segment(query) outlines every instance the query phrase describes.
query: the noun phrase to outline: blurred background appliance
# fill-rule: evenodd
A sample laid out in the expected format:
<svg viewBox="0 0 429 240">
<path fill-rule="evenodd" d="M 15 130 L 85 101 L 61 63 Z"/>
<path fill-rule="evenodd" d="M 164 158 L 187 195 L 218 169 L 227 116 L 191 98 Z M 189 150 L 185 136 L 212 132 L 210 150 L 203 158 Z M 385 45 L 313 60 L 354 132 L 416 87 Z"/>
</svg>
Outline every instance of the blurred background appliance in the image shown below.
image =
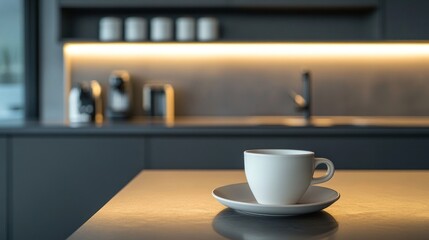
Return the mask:
<svg viewBox="0 0 429 240">
<path fill-rule="evenodd" d="M 100 84 L 95 80 L 88 82 L 83 82 L 75 85 L 70 92 L 69 99 L 69 119 L 70 123 L 83 123 L 96 122 L 98 123 L 103 121 L 102 109 L 101 88 Z"/>
<path fill-rule="evenodd" d="M 109 118 L 114 119 L 122 119 L 129 118 L 131 115 L 132 88 L 132 86 L 129 73 L 126 71 L 115 71 L 111 73 L 109 78 L 108 109 L 107 113 Z"/>
<path fill-rule="evenodd" d="M 154 82 L 150 83 L 144 84 L 143 89 L 143 109 L 146 116 L 155 117 L 161 117 L 167 120 L 174 120 L 174 91 L 173 87 L 169 84 Z"/>
</svg>

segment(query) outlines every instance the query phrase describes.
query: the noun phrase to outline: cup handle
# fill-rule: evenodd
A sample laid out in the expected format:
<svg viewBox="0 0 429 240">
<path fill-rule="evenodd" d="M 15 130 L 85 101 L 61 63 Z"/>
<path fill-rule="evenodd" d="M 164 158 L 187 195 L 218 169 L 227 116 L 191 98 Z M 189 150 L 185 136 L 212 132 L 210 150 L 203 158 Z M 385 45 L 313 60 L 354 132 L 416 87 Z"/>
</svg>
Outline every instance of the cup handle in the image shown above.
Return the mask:
<svg viewBox="0 0 429 240">
<path fill-rule="evenodd" d="M 315 164 L 314 168 L 321 164 L 326 164 L 327 166 L 327 172 L 324 176 L 315 178 L 312 179 L 311 184 L 317 184 L 325 182 L 329 180 L 333 177 L 335 170 L 334 165 L 329 159 L 323 158 L 315 158 Z"/>
</svg>

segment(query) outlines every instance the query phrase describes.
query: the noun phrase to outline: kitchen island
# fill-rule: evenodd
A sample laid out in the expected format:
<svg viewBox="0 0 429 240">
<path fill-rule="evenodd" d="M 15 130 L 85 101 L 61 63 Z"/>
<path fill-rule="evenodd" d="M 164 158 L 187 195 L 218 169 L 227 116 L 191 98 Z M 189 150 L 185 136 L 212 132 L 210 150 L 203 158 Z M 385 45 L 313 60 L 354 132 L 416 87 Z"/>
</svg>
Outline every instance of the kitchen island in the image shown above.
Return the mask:
<svg viewBox="0 0 429 240">
<path fill-rule="evenodd" d="M 90 219 L 68 238 L 71 239 L 270 239 L 382 239 L 427 239 L 429 220 L 429 189 L 427 185 L 429 181 L 429 171 L 337 171 L 333 179 L 321 185 L 338 191 L 342 196 L 336 203 L 321 212 L 293 217 L 272 218 L 242 215 L 224 207 L 211 196 L 211 191 L 216 187 L 239 182 L 245 182 L 244 171 L 159 171 L 150 170 L 141 172 Z"/>
</svg>

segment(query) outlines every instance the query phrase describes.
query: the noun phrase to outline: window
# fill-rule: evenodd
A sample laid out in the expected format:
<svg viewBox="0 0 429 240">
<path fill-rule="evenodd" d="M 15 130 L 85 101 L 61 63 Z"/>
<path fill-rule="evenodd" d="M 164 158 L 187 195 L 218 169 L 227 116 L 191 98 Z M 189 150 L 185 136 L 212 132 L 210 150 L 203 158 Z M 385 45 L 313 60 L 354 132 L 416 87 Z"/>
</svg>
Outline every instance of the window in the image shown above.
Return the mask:
<svg viewBox="0 0 429 240">
<path fill-rule="evenodd" d="M 39 1 L 35 0 L 0 0 L 0 121 L 9 120 L 38 119 L 38 60 L 38 7 Z"/>
<path fill-rule="evenodd" d="M 24 108 L 25 97 L 24 96 L 25 89 L 24 70 L 24 20 L 23 1 L 15 0 L 0 0 L 0 120 L 8 120 L 23 119 L 25 115 Z"/>
</svg>

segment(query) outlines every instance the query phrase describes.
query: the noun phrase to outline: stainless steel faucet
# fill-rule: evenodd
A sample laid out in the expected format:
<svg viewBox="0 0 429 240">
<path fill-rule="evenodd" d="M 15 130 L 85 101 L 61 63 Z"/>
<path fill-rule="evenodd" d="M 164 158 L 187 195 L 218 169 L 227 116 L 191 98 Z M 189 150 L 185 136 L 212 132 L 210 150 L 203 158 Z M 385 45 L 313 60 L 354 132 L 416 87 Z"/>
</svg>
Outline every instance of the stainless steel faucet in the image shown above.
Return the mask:
<svg viewBox="0 0 429 240">
<path fill-rule="evenodd" d="M 310 71 L 304 71 L 302 74 L 302 95 L 298 94 L 297 93 L 293 91 L 291 92 L 291 96 L 293 100 L 298 111 L 303 112 L 304 118 L 308 121 L 312 120 L 311 119 L 311 76 Z"/>
</svg>

